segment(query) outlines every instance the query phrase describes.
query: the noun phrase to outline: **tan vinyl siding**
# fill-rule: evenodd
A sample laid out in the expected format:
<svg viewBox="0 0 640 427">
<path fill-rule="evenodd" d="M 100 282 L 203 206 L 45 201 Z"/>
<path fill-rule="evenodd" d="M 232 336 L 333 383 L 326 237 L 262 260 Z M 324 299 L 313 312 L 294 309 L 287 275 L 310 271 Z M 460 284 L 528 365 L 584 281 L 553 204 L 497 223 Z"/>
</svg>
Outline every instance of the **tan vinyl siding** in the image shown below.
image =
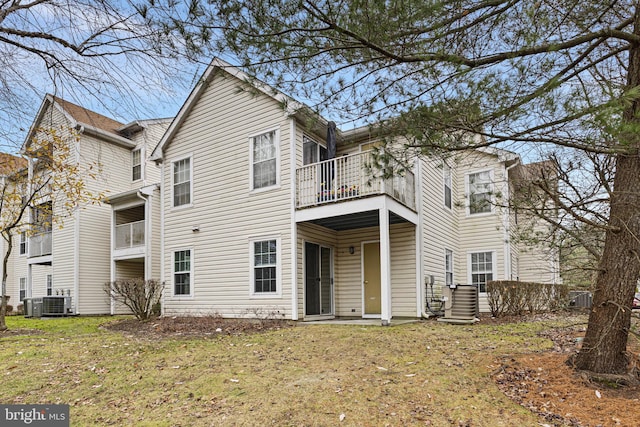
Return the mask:
<svg viewBox="0 0 640 427">
<path fill-rule="evenodd" d="M 289 138 L 290 120 L 286 118 L 281 106 L 271 98 L 237 90 L 242 83 L 234 78 L 218 74 L 214 77 L 164 153 L 164 202 L 165 218 L 164 273 L 167 285 L 165 293 L 165 314 L 193 314 L 216 313 L 231 317 L 250 315 L 252 310 L 265 310 L 291 316 L 291 286 L 290 167 Z M 279 238 L 281 259 L 280 271 L 281 295 L 267 298 L 250 298 L 250 272 L 249 243 L 251 238 L 275 238 Z M 279 151 L 280 183 L 279 188 L 250 192 L 250 136 L 273 129 L 279 129 Z M 172 208 L 172 160 L 191 155 L 193 179 L 192 207 Z M 191 248 L 194 275 L 192 282 L 193 296 L 173 297 L 172 257 L 173 251 Z M 198 232 L 191 231 L 194 226 L 200 227 Z"/>
<path fill-rule="evenodd" d="M 462 275 L 461 264 L 467 261 L 465 256 L 461 254 L 459 236 L 458 232 L 461 203 L 464 199 L 464 193 L 458 192 L 460 178 L 457 172 L 458 167 L 457 162 L 452 157 L 446 160 L 451 169 L 452 187 L 452 197 L 451 210 L 445 206 L 444 197 L 443 160 L 439 159 L 422 160 L 420 165 L 421 177 L 421 192 L 422 239 L 421 243 L 422 247 L 423 278 L 421 282 L 421 292 L 425 292 L 424 285 L 433 275 L 434 279 L 434 292 L 439 295 L 441 287 L 445 284 L 445 250 L 450 249 L 453 253 L 454 283 L 466 283 L 466 277 Z"/>
<path fill-rule="evenodd" d="M 122 260 L 115 262 L 115 276 L 116 280 L 123 279 L 144 278 L 144 263 L 140 260 Z"/>
<path fill-rule="evenodd" d="M 161 179 L 160 169 L 155 162 L 148 160 L 155 147 L 170 124 L 170 120 L 153 120 L 142 124 L 146 127 L 141 131 L 136 133 L 132 136 L 132 140 L 136 145 L 136 149 L 142 149 L 145 157 L 142 159 L 144 171 L 143 175 L 144 181 L 132 181 L 132 173 L 131 154 L 129 154 L 129 158 L 125 165 L 129 165 L 128 171 L 129 181 L 131 184 L 131 189 L 139 188 L 145 185 L 149 185 L 159 183 Z"/>
<path fill-rule="evenodd" d="M 115 276 L 116 280 L 127 279 L 144 278 L 144 264 L 143 259 L 138 259 L 136 260 L 124 260 L 115 262 Z M 127 307 L 119 303 L 115 303 L 114 314 L 128 314 L 132 312 Z"/>
<path fill-rule="evenodd" d="M 335 302 L 337 316 L 356 316 L 361 317 L 363 313 L 363 290 L 362 267 L 362 243 L 369 241 L 379 241 L 379 229 L 376 227 L 341 231 L 338 237 L 338 248 L 337 252 L 340 256 L 336 271 Z M 354 255 L 349 253 L 349 247 L 354 247 Z"/>
<path fill-rule="evenodd" d="M 332 247 L 334 255 L 334 299 L 335 315 L 339 317 L 362 317 L 362 271 L 361 248 L 362 242 L 379 241 L 379 229 L 375 227 L 336 232 L 313 224 L 298 224 L 298 295 L 299 317 L 303 318 L 304 298 L 304 275 L 303 242 L 309 242 Z M 415 227 L 410 224 L 395 224 L 390 227 L 391 243 L 391 273 L 392 313 L 394 317 L 416 317 L 415 238 Z M 351 246 L 355 249 L 353 255 L 348 251 Z"/>
<path fill-rule="evenodd" d="M 416 258 L 415 229 L 415 225 L 408 223 L 390 225 L 391 245 L 391 279 L 392 313 L 393 317 L 417 317 L 416 268 L 415 262 Z"/>
<path fill-rule="evenodd" d="M 78 310 L 80 314 L 98 314 L 110 312 L 110 302 L 104 291 L 104 284 L 110 281 L 111 275 L 111 221 L 112 215 L 111 206 L 106 204 L 84 206 L 80 211 L 79 244 L 79 274 L 78 278 L 79 290 Z M 87 180 L 88 191 L 99 192 L 108 189 L 110 194 L 117 194 L 128 190 L 130 183 L 130 171 L 122 169 L 122 164 L 129 164 L 130 151 L 125 148 L 103 142 L 85 135 L 80 143 L 81 149 L 81 157 L 89 162 L 96 161 L 101 165 L 101 171 L 96 180 Z"/>
<path fill-rule="evenodd" d="M 46 290 L 46 277 L 48 274 L 52 274 L 51 266 L 45 265 L 32 265 L 32 290 L 31 297 L 42 297 L 47 295 Z M 54 282 L 54 290 L 53 294 L 55 295 L 55 291 L 56 287 Z M 66 296 L 66 288 L 65 291 Z"/>
<path fill-rule="evenodd" d="M 12 252 L 8 261 L 8 264 L 7 273 L 8 271 L 6 294 L 10 296 L 9 304 L 11 304 L 16 310 L 19 303 L 19 277 L 27 277 L 27 255 L 19 255 L 19 232 L 18 235 L 14 235 Z M 3 240 L 0 246 L 1 247 L 6 250 L 7 243 Z"/>
<path fill-rule="evenodd" d="M 151 197 L 149 198 L 150 202 L 151 238 L 150 242 L 151 250 L 151 279 L 160 280 L 161 276 L 161 220 L 161 204 L 160 189 L 155 189 Z"/>
<path fill-rule="evenodd" d="M 468 190 L 466 186 L 468 174 L 491 170 L 494 201 L 496 205 L 491 213 L 468 215 L 466 206 L 458 210 L 459 225 L 460 252 L 459 256 L 461 270 L 458 277 L 462 283 L 468 283 L 470 279 L 469 262 L 469 253 L 493 251 L 495 255 L 494 266 L 494 280 L 505 279 L 505 239 L 509 237 L 505 233 L 504 214 L 503 207 L 505 201 L 501 199 L 504 189 L 504 164 L 498 160 L 496 156 L 477 152 L 469 152 L 460 158 L 456 170 L 458 180 L 456 193 L 462 195 L 461 202 L 467 203 L 466 199 Z M 489 310 L 486 298 L 481 294 L 480 303 L 480 311 L 485 312 Z"/>
</svg>

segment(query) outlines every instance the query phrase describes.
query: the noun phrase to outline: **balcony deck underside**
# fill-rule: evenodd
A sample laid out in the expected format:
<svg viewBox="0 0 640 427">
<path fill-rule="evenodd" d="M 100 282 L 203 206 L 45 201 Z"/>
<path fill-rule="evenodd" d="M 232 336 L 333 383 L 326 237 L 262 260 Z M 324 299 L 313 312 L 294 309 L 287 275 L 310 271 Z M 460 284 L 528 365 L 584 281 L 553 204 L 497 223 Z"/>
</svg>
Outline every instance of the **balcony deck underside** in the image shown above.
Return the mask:
<svg viewBox="0 0 640 427">
<path fill-rule="evenodd" d="M 381 195 L 372 197 L 351 200 L 338 203 L 297 210 L 295 214 L 296 222 L 309 222 L 338 231 L 370 227 L 380 226 L 380 214 L 382 210 L 388 211 L 389 224 L 394 224 L 406 222 L 417 224 L 418 218 L 415 212 L 387 195 Z"/>
<path fill-rule="evenodd" d="M 309 222 L 337 231 L 339 231 L 371 227 L 376 227 L 380 225 L 379 218 L 379 213 L 376 209 L 371 211 L 368 211 L 325 218 L 321 218 L 309 221 Z M 389 218 L 389 224 L 396 224 L 410 221 L 390 211 Z"/>
</svg>

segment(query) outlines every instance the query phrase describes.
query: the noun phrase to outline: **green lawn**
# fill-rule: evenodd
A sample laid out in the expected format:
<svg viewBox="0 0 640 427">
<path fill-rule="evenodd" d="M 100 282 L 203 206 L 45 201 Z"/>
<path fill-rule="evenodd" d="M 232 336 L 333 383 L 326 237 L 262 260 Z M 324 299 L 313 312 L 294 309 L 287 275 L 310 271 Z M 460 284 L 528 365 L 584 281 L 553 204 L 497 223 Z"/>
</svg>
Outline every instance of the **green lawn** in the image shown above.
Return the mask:
<svg viewBox="0 0 640 427">
<path fill-rule="evenodd" d="M 543 420 L 507 399 L 489 378 L 496 356 L 548 349 L 552 343 L 535 335 L 552 324 L 542 322 L 499 325 L 450 325 L 431 321 L 390 327 L 331 325 L 304 325 L 265 333 L 197 339 L 174 338 L 158 340 L 136 338 L 98 328 L 114 318 L 97 317 L 38 320 L 8 317 L 8 326 L 13 329 L 41 329 L 43 334 L 6 336 L 0 339 L 1 403 L 65 403 L 71 405 L 72 426 L 122 425 L 151 426 L 269 425 L 284 426 L 389 426 L 408 425 L 537 426 Z"/>
</svg>

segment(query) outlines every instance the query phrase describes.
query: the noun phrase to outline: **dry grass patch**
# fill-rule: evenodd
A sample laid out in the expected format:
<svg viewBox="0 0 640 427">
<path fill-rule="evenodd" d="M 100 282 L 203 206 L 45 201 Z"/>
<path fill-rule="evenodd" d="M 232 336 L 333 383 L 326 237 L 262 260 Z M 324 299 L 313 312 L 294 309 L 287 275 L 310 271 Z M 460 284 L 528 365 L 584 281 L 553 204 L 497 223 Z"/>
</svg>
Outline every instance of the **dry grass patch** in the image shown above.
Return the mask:
<svg viewBox="0 0 640 427">
<path fill-rule="evenodd" d="M 512 401 L 494 383 L 490 375 L 499 370 L 499 358 L 505 355 L 518 356 L 553 349 L 553 342 L 537 334 L 557 324 L 567 324 L 575 320 L 541 319 L 531 322 L 501 324 L 487 321 L 473 326 L 451 325 L 430 321 L 391 327 L 338 325 L 309 325 L 292 327 L 286 323 L 267 326 L 254 322 L 251 328 L 219 319 L 220 325 L 209 319 L 165 319 L 143 324 L 131 323 L 100 327 L 114 319 L 77 318 L 77 328 L 55 326 L 55 320 L 36 324 L 24 319 L 17 320 L 9 327 L 42 329 L 44 334 L 0 339 L 0 366 L 4 366 L 0 401 L 7 403 L 70 403 L 73 425 L 208 426 L 212 425 L 343 426 L 420 425 L 443 426 L 537 426 L 548 421 Z"/>
</svg>

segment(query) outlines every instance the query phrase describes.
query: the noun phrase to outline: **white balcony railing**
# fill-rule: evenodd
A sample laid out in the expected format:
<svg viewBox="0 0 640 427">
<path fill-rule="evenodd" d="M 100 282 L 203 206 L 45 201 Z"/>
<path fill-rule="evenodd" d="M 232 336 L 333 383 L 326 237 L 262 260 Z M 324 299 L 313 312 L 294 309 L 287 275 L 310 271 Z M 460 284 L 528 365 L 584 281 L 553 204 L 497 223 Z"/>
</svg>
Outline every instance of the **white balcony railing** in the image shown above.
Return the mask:
<svg viewBox="0 0 640 427">
<path fill-rule="evenodd" d="M 126 249 L 145 245 L 145 220 L 118 225 L 115 228 L 116 238 L 115 245 L 115 249 Z"/>
<path fill-rule="evenodd" d="M 34 235 L 29 237 L 28 248 L 28 257 L 38 257 L 47 255 L 51 255 L 52 251 L 52 232 L 50 231 Z"/>
<path fill-rule="evenodd" d="M 407 170 L 401 175 L 386 179 L 376 176 L 381 174 L 371 169 L 371 152 L 364 152 L 336 158 L 305 166 L 296 170 L 296 207 L 300 208 L 322 204 L 331 203 L 372 195 L 387 194 L 410 208 L 415 210 L 415 188 L 414 175 Z"/>
</svg>

